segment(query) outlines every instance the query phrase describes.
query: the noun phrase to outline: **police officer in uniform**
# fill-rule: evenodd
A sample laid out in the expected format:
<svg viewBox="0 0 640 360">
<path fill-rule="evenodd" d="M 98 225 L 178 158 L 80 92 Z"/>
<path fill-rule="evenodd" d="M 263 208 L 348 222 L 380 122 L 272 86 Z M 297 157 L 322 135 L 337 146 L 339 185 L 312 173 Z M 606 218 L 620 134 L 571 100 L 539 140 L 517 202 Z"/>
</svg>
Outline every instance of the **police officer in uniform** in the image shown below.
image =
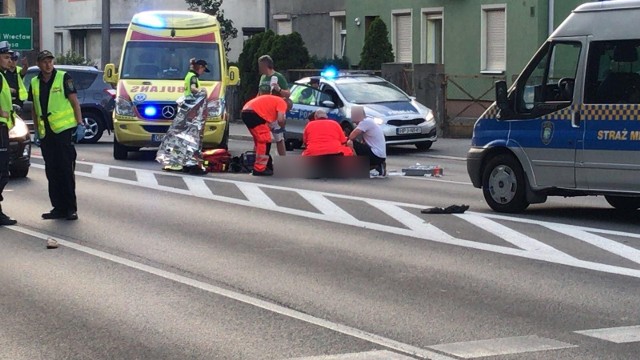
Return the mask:
<svg viewBox="0 0 640 360">
<path fill-rule="evenodd" d="M 9 177 L 9 171 L 8 167 L 9 163 L 9 131 L 13 126 L 12 101 L 11 90 L 3 73 L 9 68 L 11 60 L 10 49 L 9 43 L 3 40 L 0 44 L 0 226 L 14 225 L 18 222 L 5 215 L 2 211 L 2 205 L 3 198 L 2 193 L 5 186 L 7 185 Z"/>
<path fill-rule="evenodd" d="M 28 62 L 24 58 L 22 62 L 23 67 L 17 65 L 21 53 L 10 50 L 11 58 L 11 62 L 9 67 L 4 74 L 11 90 L 11 92 L 13 103 L 22 107 L 25 100 L 27 100 L 28 94 L 26 87 L 23 80 L 28 68 Z"/>
<path fill-rule="evenodd" d="M 45 164 L 45 171 L 48 181 L 49 196 L 53 209 L 49 212 L 42 214 L 42 219 L 59 219 L 78 220 L 74 172 L 75 168 L 76 152 L 72 141 L 76 128 L 80 129 L 83 123 L 76 90 L 72 79 L 70 75 L 54 68 L 54 56 L 50 51 L 44 50 L 37 55 L 37 62 L 41 72 L 31 80 L 28 99 L 33 102 L 32 116 L 35 128 L 41 141 L 41 149 Z"/>
</svg>

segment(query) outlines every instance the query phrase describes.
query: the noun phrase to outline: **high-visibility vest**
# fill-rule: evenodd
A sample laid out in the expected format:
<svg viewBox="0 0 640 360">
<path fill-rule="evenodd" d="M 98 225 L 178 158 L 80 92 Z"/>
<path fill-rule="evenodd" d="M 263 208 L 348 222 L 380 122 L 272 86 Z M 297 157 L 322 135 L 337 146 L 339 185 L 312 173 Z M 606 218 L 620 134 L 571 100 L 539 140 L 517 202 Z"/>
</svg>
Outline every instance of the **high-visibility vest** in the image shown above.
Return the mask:
<svg viewBox="0 0 640 360">
<path fill-rule="evenodd" d="M 185 79 L 185 91 L 184 93 L 185 97 L 193 95 L 191 89 L 191 80 L 195 75 L 197 78 L 197 74 L 192 71 L 189 71 L 186 76 Z M 196 79 L 197 83 L 196 84 L 197 87 L 199 87 L 199 79 Z"/>
<path fill-rule="evenodd" d="M 21 101 L 26 101 L 28 97 L 28 93 L 21 74 L 22 68 L 23 67 L 17 66 L 16 69 L 19 90 L 18 88 L 18 99 Z"/>
<path fill-rule="evenodd" d="M 47 116 L 49 125 L 52 131 L 57 134 L 77 126 L 73 107 L 70 101 L 65 97 L 64 88 L 64 78 L 65 72 L 57 70 L 50 89 L 48 105 L 48 114 L 43 115 L 40 100 L 40 80 L 38 76 L 34 77 L 31 82 L 31 86 L 33 95 L 33 105 L 36 113 L 38 124 L 38 131 L 41 140 L 46 136 L 45 124 L 42 116 Z"/>
<path fill-rule="evenodd" d="M 12 98 L 11 93 L 8 82 L 2 73 L 0 71 L 0 81 L 2 81 L 2 89 L 0 92 L 0 109 L 8 113 L 12 113 Z M 7 125 L 10 130 L 13 126 L 13 120 L 10 115 L 9 119 L 0 117 L 0 123 L 8 124 Z"/>
</svg>

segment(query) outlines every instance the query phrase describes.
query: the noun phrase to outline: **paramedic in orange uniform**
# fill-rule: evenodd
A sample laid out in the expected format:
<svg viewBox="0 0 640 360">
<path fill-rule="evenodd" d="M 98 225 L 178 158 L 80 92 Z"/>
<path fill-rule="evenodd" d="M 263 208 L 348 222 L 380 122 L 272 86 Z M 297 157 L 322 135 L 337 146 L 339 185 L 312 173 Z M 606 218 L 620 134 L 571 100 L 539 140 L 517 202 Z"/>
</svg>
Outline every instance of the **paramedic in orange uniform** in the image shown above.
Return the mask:
<svg viewBox="0 0 640 360">
<path fill-rule="evenodd" d="M 279 126 L 284 128 L 286 112 L 292 107 L 292 102 L 281 97 L 273 95 L 261 95 L 247 102 L 242 109 L 242 120 L 248 128 L 254 140 L 255 151 L 256 155 L 252 174 L 255 176 L 269 176 L 273 175 L 273 167 L 270 163 L 271 133 L 271 124 L 277 121 Z"/>
<path fill-rule="evenodd" d="M 348 140 L 338 122 L 327 118 L 327 114 L 322 110 L 317 110 L 314 117 L 306 126 L 303 133 L 303 141 L 305 148 L 301 156 L 311 156 L 334 155 L 353 156 L 353 151 L 350 147 L 346 145 Z"/>
</svg>

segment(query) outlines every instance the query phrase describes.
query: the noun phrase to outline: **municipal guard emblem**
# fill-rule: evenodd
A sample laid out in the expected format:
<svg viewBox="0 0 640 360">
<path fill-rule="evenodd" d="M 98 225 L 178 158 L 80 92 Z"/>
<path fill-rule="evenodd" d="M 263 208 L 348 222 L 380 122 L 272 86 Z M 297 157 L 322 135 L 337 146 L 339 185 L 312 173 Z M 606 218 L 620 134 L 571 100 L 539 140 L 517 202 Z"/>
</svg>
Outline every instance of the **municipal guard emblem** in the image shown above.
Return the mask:
<svg viewBox="0 0 640 360">
<path fill-rule="evenodd" d="M 553 137 L 554 126 L 552 122 L 548 121 L 546 121 L 542 123 L 541 141 L 542 140 L 543 145 L 548 145 L 550 144 Z"/>
</svg>

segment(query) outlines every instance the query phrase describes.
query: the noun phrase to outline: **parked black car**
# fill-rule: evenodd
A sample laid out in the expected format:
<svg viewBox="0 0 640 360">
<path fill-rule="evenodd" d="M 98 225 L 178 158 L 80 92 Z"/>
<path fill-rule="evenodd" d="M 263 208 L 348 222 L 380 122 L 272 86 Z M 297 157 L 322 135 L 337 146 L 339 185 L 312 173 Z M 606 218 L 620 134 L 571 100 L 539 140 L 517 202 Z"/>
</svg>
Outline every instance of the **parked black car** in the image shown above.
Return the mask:
<svg viewBox="0 0 640 360">
<path fill-rule="evenodd" d="M 31 138 L 28 126 L 26 124 L 20 117 L 16 116 L 14 126 L 9 133 L 9 168 L 10 176 L 16 178 L 23 178 L 27 176 L 30 168 L 31 146 Z"/>
<path fill-rule="evenodd" d="M 70 74 L 74 81 L 75 86 L 78 92 L 78 99 L 80 103 L 83 117 L 87 131 L 81 143 L 96 143 L 102 136 L 105 129 L 110 133 L 113 129 L 112 113 L 115 105 L 115 91 L 110 84 L 105 83 L 103 79 L 103 72 L 93 67 L 89 66 L 56 65 L 57 69 L 64 71 Z M 33 130 L 33 122 L 31 118 L 31 112 L 33 105 L 30 101 L 26 101 L 23 106 L 22 117 L 25 121 L 31 130 Z M 39 71 L 38 67 L 33 66 L 29 68 L 25 76 L 24 81 L 28 90 L 32 78 L 37 75 Z"/>
</svg>

